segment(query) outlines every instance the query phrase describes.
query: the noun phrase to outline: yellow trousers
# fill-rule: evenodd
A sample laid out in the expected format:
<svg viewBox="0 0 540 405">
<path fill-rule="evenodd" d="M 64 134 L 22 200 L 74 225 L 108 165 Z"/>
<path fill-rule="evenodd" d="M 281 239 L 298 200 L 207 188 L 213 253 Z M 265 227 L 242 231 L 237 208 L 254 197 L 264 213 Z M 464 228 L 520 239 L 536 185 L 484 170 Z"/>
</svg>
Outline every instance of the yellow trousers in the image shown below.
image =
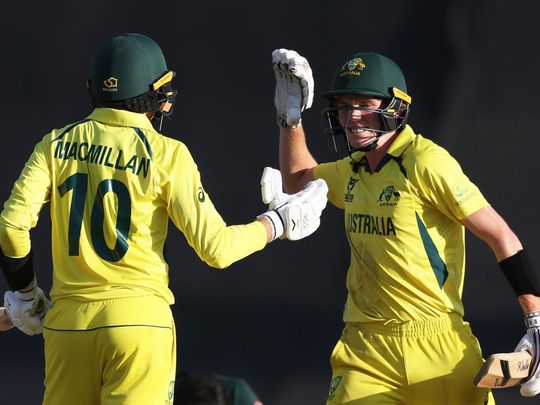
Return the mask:
<svg viewBox="0 0 540 405">
<path fill-rule="evenodd" d="M 482 405 L 495 405 L 491 390 L 475 387 L 472 382 L 475 375 L 483 363 L 480 347 L 468 324 L 462 320 L 460 316 L 453 314 L 424 321 L 400 323 L 392 322 L 385 324 L 380 323 L 346 324 L 340 340 L 335 347 L 331 357 L 333 376 L 326 405 Z"/>
<path fill-rule="evenodd" d="M 64 405 L 68 404 L 85 405 L 173 405 L 176 358 L 175 328 L 170 308 L 159 298 L 152 296 L 87 303 L 65 300 L 55 305 L 47 316 L 44 330 L 46 371 L 44 405 Z M 128 323 L 119 322 L 123 311 Z M 142 314 L 139 324 L 135 322 L 137 313 Z M 153 312 L 153 320 L 146 316 Z"/>
</svg>

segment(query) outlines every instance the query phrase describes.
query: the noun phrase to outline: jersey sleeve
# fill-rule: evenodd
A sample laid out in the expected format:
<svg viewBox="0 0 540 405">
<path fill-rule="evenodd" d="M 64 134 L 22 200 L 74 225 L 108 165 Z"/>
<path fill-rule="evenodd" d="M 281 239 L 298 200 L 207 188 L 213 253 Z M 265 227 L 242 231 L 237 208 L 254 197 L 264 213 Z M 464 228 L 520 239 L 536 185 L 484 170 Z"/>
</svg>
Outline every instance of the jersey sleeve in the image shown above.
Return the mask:
<svg viewBox="0 0 540 405">
<path fill-rule="evenodd" d="M 218 268 L 224 268 L 237 261 L 261 249 L 266 245 L 267 235 L 263 224 L 256 220 L 249 224 L 228 226 L 217 211 L 203 187 L 198 169 L 191 155 L 183 144 L 175 153 L 170 162 L 166 181 L 162 187 L 162 194 L 165 201 L 169 215 L 173 222 L 185 236 L 189 244 L 196 252 L 198 256 L 210 266 Z"/>
<path fill-rule="evenodd" d="M 30 251 L 31 246 L 29 230 L 37 225 L 39 214 L 42 208 L 50 199 L 51 181 L 49 156 L 47 152 L 47 137 L 46 137 L 36 145 L 32 154 L 14 185 L 9 198 L 4 204 L 4 208 L 0 216 L 0 245 L 3 253 L 9 257 L 25 257 Z"/>
<path fill-rule="evenodd" d="M 460 165 L 448 152 L 441 148 L 425 152 L 418 157 L 414 173 L 420 186 L 420 194 L 439 210 L 449 217 L 461 220 L 471 214 L 488 205 L 488 203 L 478 188 L 464 173 Z"/>
<path fill-rule="evenodd" d="M 346 171 L 349 167 L 349 163 L 343 159 L 335 162 L 323 163 L 315 166 L 313 170 L 313 177 L 316 179 L 320 178 L 325 180 L 328 186 L 329 191 L 328 194 L 328 199 L 336 208 L 344 209 L 343 186 L 343 180 L 347 174 Z"/>
</svg>

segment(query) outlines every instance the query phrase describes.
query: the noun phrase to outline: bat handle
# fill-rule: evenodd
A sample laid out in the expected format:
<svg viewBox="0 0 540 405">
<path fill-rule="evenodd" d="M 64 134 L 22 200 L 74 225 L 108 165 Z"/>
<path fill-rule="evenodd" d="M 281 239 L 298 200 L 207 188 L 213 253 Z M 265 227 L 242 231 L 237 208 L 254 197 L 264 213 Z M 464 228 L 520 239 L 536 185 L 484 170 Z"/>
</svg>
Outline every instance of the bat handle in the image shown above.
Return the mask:
<svg viewBox="0 0 540 405">
<path fill-rule="evenodd" d="M 5 309 L 4 307 L 0 307 L 0 331 L 6 331 L 14 327 L 14 326 L 7 314 L 5 313 Z"/>
</svg>

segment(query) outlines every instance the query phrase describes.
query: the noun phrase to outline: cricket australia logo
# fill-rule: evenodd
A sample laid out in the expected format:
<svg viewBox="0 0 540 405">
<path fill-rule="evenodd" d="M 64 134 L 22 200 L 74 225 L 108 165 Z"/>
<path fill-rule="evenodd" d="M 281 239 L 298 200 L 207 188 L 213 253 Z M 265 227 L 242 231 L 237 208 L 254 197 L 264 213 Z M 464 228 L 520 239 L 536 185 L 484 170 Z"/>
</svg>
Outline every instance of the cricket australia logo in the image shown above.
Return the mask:
<svg viewBox="0 0 540 405">
<path fill-rule="evenodd" d="M 361 72 L 366 66 L 362 59 L 360 58 L 353 58 L 345 63 L 341 68 L 339 73 L 340 77 L 347 76 L 345 75 L 350 75 L 359 76 Z"/>
<path fill-rule="evenodd" d="M 349 181 L 347 185 L 347 192 L 344 197 L 344 201 L 347 202 L 352 202 L 354 197 L 354 196 L 352 193 L 352 191 L 355 185 L 358 181 L 359 180 L 353 177 L 350 177 Z"/>
<path fill-rule="evenodd" d="M 108 92 L 117 92 L 118 90 L 118 79 L 114 77 L 111 76 L 111 77 L 103 81 L 103 86 L 102 90 Z"/>
<path fill-rule="evenodd" d="M 342 380 L 342 378 L 341 376 L 337 376 L 332 380 L 328 396 L 328 400 L 332 400 L 335 396 L 335 393 L 338 388 L 338 387 Z"/>
<path fill-rule="evenodd" d="M 392 185 L 383 189 L 379 196 L 378 200 L 377 201 L 381 207 L 384 206 L 397 206 L 398 202 L 400 198 L 400 194 L 393 185 Z"/>
</svg>

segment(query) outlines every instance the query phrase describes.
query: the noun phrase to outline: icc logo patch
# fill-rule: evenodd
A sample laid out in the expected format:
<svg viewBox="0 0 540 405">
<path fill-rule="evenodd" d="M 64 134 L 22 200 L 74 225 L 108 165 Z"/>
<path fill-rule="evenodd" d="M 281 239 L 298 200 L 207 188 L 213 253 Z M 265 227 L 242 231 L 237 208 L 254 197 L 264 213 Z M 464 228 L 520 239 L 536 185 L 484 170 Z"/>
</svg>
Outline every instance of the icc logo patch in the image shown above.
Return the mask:
<svg viewBox="0 0 540 405">
<path fill-rule="evenodd" d="M 351 176 L 347 185 L 347 192 L 344 197 L 345 202 L 352 202 L 354 197 L 354 196 L 352 193 L 352 191 L 355 185 L 359 180 L 359 179 L 352 177 Z"/>
</svg>

